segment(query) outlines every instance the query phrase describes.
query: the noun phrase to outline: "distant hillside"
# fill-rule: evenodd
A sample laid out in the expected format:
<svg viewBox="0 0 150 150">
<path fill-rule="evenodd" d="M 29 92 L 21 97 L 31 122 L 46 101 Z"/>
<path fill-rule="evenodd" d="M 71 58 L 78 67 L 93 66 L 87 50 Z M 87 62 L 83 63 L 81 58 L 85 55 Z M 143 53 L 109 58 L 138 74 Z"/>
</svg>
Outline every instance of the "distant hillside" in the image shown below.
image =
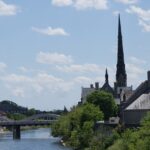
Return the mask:
<svg viewBox="0 0 150 150">
<path fill-rule="evenodd" d="M 59 110 L 47 111 L 43 111 L 37 110 L 33 108 L 29 109 L 26 107 L 20 106 L 13 102 L 9 100 L 4 100 L 0 102 L 0 112 L 4 112 L 8 114 L 16 114 L 14 113 L 24 114 L 28 116 L 31 116 L 35 114 L 44 113 L 52 113 L 60 115 L 67 112 L 69 111 L 65 108 L 67 107 L 64 107 L 64 110 Z"/>
<path fill-rule="evenodd" d="M 20 113 L 24 114 L 27 113 L 28 109 L 28 108 L 20 106 L 13 102 L 8 100 L 3 100 L 5 101 L 1 101 L 0 104 L 0 111 L 8 113 Z"/>
</svg>

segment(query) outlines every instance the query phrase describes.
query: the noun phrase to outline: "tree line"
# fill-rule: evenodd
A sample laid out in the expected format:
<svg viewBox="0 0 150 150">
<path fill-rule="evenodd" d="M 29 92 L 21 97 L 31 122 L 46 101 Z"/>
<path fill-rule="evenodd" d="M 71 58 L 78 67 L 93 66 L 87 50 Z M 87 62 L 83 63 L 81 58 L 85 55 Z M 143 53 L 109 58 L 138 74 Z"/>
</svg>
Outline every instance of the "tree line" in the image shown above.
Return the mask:
<svg viewBox="0 0 150 150">
<path fill-rule="evenodd" d="M 107 127 L 103 127 L 102 130 L 96 128 L 96 123 L 97 121 L 108 120 L 110 116 L 111 117 L 113 116 L 117 116 L 118 112 L 118 108 L 116 104 L 112 95 L 103 91 L 96 91 L 87 96 L 87 102 L 84 104 L 72 107 L 70 111 L 61 116 L 57 122 L 52 125 L 52 135 L 56 137 L 62 137 L 62 141 L 68 146 L 72 147 L 75 150 L 142 150 L 150 150 L 150 114 L 148 114 L 146 118 L 142 121 L 141 126 L 140 128 L 132 129 L 125 129 L 120 125 L 119 125 L 115 128 L 111 129 Z"/>
</svg>

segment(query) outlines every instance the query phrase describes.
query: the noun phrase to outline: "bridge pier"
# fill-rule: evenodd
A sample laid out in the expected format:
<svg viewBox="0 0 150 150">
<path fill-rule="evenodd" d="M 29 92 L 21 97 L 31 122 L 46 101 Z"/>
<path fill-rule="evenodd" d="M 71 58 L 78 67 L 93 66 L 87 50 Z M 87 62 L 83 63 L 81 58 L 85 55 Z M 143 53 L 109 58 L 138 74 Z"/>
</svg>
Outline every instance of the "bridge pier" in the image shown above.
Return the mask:
<svg viewBox="0 0 150 150">
<path fill-rule="evenodd" d="M 13 126 L 13 139 L 20 139 L 21 138 L 20 125 L 15 125 L 17 126 Z"/>
</svg>

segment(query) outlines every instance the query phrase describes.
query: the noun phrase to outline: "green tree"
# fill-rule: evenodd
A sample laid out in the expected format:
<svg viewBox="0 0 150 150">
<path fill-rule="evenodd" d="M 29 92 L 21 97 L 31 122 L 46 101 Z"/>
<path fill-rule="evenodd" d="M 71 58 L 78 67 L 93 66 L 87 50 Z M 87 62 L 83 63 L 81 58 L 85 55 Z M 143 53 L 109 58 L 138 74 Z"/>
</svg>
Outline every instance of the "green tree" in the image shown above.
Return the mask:
<svg viewBox="0 0 150 150">
<path fill-rule="evenodd" d="M 32 108 L 28 110 L 27 115 L 30 116 L 31 116 L 36 114 L 36 110 L 33 108 Z"/>
<path fill-rule="evenodd" d="M 100 110 L 104 113 L 104 119 L 106 120 L 110 118 L 108 117 L 111 117 L 117 114 L 117 105 L 116 105 L 113 97 L 112 94 L 102 91 L 96 91 L 87 96 L 87 102 L 94 104 L 94 105 L 99 106 Z"/>
<path fill-rule="evenodd" d="M 21 120 L 26 118 L 27 116 L 23 114 L 19 113 L 16 113 L 14 114 L 9 113 L 8 112 L 7 117 L 13 120 Z"/>
<path fill-rule="evenodd" d="M 100 108 L 95 106 L 95 105 L 88 103 L 86 103 L 86 104 L 72 108 L 71 112 L 69 112 L 65 115 L 61 116 L 58 121 L 54 124 L 52 126 L 52 135 L 62 137 L 62 138 L 67 145 L 69 145 L 75 149 L 81 149 L 88 148 L 90 143 L 91 142 L 94 135 L 94 129 L 96 121 L 104 119 L 103 118 L 103 113 L 98 109 Z"/>
<path fill-rule="evenodd" d="M 133 129 L 135 130 L 128 129 L 123 133 L 122 133 L 120 138 L 114 142 L 114 144 L 107 149 L 110 150 L 142 150 L 140 149 L 145 150 L 150 150 L 150 114 L 149 112 L 143 120 L 142 119 L 141 126 L 137 129 Z"/>
</svg>

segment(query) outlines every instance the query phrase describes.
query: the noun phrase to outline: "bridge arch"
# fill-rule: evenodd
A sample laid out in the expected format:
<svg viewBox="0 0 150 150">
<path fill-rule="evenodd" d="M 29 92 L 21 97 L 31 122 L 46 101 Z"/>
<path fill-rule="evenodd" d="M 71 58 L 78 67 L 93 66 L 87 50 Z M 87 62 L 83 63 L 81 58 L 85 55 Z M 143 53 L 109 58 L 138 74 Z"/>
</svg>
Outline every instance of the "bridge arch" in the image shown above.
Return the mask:
<svg viewBox="0 0 150 150">
<path fill-rule="evenodd" d="M 47 113 L 43 113 L 45 114 L 37 114 L 27 118 L 26 118 L 21 121 L 27 121 L 38 120 L 42 119 L 40 120 L 57 120 L 60 116 L 61 115 Z"/>
</svg>

